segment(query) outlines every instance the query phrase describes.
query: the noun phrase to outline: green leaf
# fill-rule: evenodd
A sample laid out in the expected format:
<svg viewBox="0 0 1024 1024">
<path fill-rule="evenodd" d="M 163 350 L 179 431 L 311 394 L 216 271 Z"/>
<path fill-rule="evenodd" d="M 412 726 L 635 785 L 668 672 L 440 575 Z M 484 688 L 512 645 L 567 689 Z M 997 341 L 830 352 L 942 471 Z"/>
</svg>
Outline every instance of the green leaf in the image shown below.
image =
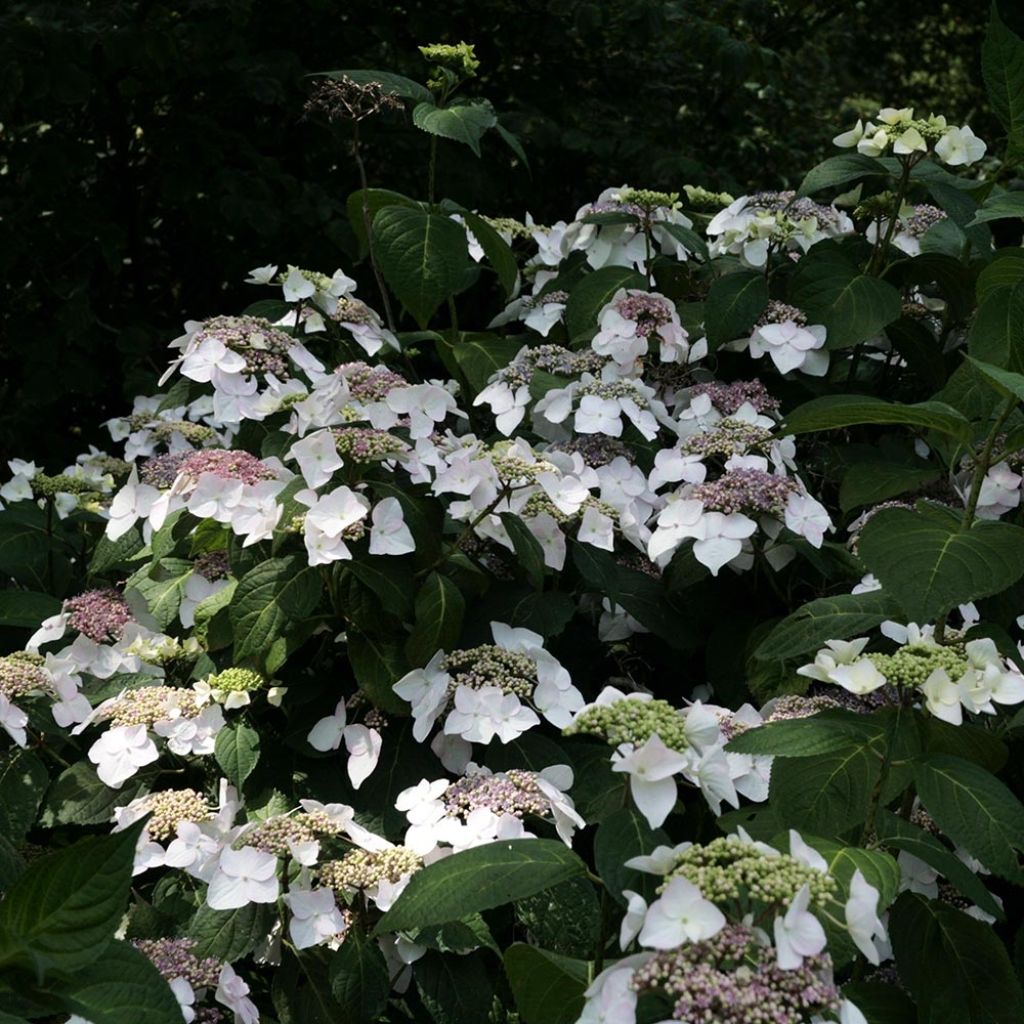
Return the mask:
<svg viewBox="0 0 1024 1024">
<path fill-rule="evenodd" d="M 997 195 L 990 196 L 981 206 L 970 223 L 971 225 L 1004 219 L 1024 218 L 1024 192 L 1003 192 Z"/>
<path fill-rule="evenodd" d="M 512 513 L 501 513 L 500 518 L 513 544 L 518 566 L 524 573 L 532 586 L 539 590 L 543 589 L 545 566 L 543 548 L 520 518 Z"/>
<path fill-rule="evenodd" d="M 48 594 L 32 591 L 10 589 L 12 590 L 0 590 L 0 626 L 6 626 L 35 629 L 44 619 L 61 612 L 61 600 Z"/>
<path fill-rule="evenodd" d="M 415 601 L 415 625 L 406 643 L 405 649 L 409 662 L 414 666 L 425 665 L 438 650 L 450 651 L 456 647 L 461 633 L 465 607 L 465 601 L 458 587 L 449 579 L 435 571 L 428 575 L 417 593 Z"/>
<path fill-rule="evenodd" d="M 393 692 L 392 685 L 408 672 L 408 664 L 401 649 L 395 644 L 370 635 L 348 630 L 348 656 L 359 688 L 378 709 L 395 714 L 408 714 L 408 704 Z"/>
<path fill-rule="evenodd" d="M 485 220 L 477 214 L 464 210 L 462 216 L 467 226 L 483 249 L 485 257 L 496 273 L 504 291 L 506 300 L 511 299 L 515 291 L 519 278 L 518 264 L 510 246 L 500 234 Z"/>
<path fill-rule="evenodd" d="M 119 789 L 111 789 L 99 779 L 92 765 L 84 760 L 76 762 L 63 771 L 48 791 L 41 822 L 48 827 L 58 824 L 98 825 L 110 823 L 115 808 L 125 805 L 135 798 L 142 785 L 141 779 L 136 776 Z"/>
<path fill-rule="evenodd" d="M 790 301 L 804 311 L 811 323 L 825 325 L 827 332 L 825 347 L 830 350 L 846 348 L 871 338 L 900 317 L 902 310 L 900 293 L 895 287 L 879 278 L 863 274 L 844 252 L 833 246 L 821 245 L 814 247 L 799 263 L 791 284 Z"/>
<path fill-rule="evenodd" d="M 102 575 L 112 569 L 122 566 L 127 562 L 144 547 L 143 540 L 137 529 L 133 528 L 115 541 L 109 540 L 105 534 L 101 536 L 93 552 L 89 565 L 89 576 L 97 576 Z"/>
<path fill-rule="evenodd" d="M 582 1011 L 584 1000 L 583 994 L 590 980 L 589 965 L 584 961 L 567 958 L 524 943 L 513 943 L 504 954 L 504 966 L 515 1000 L 516 1006 L 525 1024 L 575 1024 Z"/>
<path fill-rule="evenodd" d="M 411 615 L 413 607 L 412 593 L 414 589 L 413 573 L 408 563 L 392 556 L 372 556 L 368 555 L 351 562 L 346 568 L 362 583 L 369 587 L 379 599 L 384 610 L 404 620 Z"/>
<path fill-rule="evenodd" d="M 990 263 L 979 273 L 976 286 L 976 295 L 979 303 L 983 302 L 992 294 L 1001 289 L 1014 287 L 1024 279 L 1024 250 L 1017 248 L 1004 248 L 996 251 Z"/>
<path fill-rule="evenodd" d="M 769 298 L 767 280 L 763 274 L 746 270 L 740 270 L 718 278 L 712 283 L 704 308 L 705 326 L 709 347 L 713 351 L 723 344 L 749 336 L 752 327 L 767 305 Z"/>
<path fill-rule="evenodd" d="M 35 822 L 42 799 L 49 784 L 49 774 L 44 763 L 29 749 L 15 748 L 0 755 L 0 834 L 14 842 L 21 842 Z"/>
<path fill-rule="evenodd" d="M 530 166 L 529 161 L 517 135 L 507 129 L 500 122 L 495 125 L 495 129 L 500 137 L 518 159 L 522 161 L 523 165 L 529 170 Z"/>
<path fill-rule="evenodd" d="M 880 981 L 848 982 L 842 989 L 843 996 L 853 1002 L 865 1017 L 868 1024 L 919 1024 L 915 1007 L 908 995 L 895 983 L 888 983 Z"/>
<path fill-rule="evenodd" d="M 784 758 L 801 758 L 844 751 L 850 747 L 851 743 L 869 743 L 884 735 L 884 729 L 870 717 L 841 710 L 821 712 L 806 718 L 770 723 L 742 732 L 727 744 L 726 751 L 737 753 L 771 755 Z"/>
<path fill-rule="evenodd" d="M 965 721 L 957 726 L 929 715 L 918 720 L 923 751 L 933 754 L 950 754 L 971 761 L 995 775 L 1007 764 L 1009 753 L 1005 743 L 994 733 L 982 725 Z"/>
<path fill-rule="evenodd" d="M 462 143 L 468 146 L 477 157 L 481 157 L 480 140 L 489 128 L 495 127 L 497 121 L 493 108 L 487 100 L 480 100 L 456 103 L 446 107 L 439 107 L 431 100 L 419 103 L 413 110 L 412 121 L 415 126 L 431 134 Z"/>
<path fill-rule="evenodd" d="M 858 395 L 835 395 L 813 399 L 796 408 L 788 415 L 782 428 L 783 432 L 796 434 L 866 424 L 896 424 L 932 429 L 965 440 L 970 438 L 970 425 L 964 416 L 955 409 L 941 402 L 932 401 L 906 405 Z"/>
<path fill-rule="evenodd" d="M 375 1020 L 385 1009 L 390 991 L 388 968 L 379 947 L 358 928 L 352 928 L 340 947 L 330 958 L 329 975 L 331 991 L 341 1011 L 341 1024 L 358 1024 Z"/>
<path fill-rule="evenodd" d="M 912 997 L 918 1010 L 918 1021 L 930 1024 L 1017 1024 L 1024 1019 L 1024 997 L 1005 948 L 990 926 L 938 901 L 930 901 L 917 894 L 903 893 L 890 915 L 889 932 L 901 981 Z"/>
<path fill-rule="evenodd" d="M 886 852 L 845 845 L 835 840 L 802 834 L 802 838 L 826 859 L 829 873 L 842 885 L 843 901 L 848 898 L 852 879 L 857 870 L 879 893 L 879 913 L 885 910 L 897 896 L 901 879 L 900 869 L 895 859 Z M 781 848 L 785 848 L 785 837 L 782 837 Z"/>
<path fill-rule="evenodd" d="M 823 835 L 838 834 L 865 820 L 872 790 L 879 773 L 881 747 L 885 741 L 885 734 L 879 734 L 877 742 L 866 745 L 855 741 L 834 752 L 802 758 L 782 758 L 772 763 L 770 801 L 783 826 Z"/>
<path fill-rule="evenodd" d="M 322 586 L 320 577 L 315 569 L 308 566 L 304 557 L 295 555 L 261 562 L 245 574 L 239 581 L 230 605 L 230 616 L 235 636 L 235 660 L 264 653 L 278 637 L 282 636 L 288 626 L 310 615 L 318 603 Z"/>
<path fill-rule="evenodd" d="M 648 284 L 645 278 L 632 268 L 617 266 L 606 266 L 587 274 L 571 288 L 565 311 L 565 321 L 571 342 L 589 341 L 598 329 L 598 315 L 603 307 L 609 303 L 620 289 L 646 289 Z"/>
<path fill-rule="evenodd" d="M 217 763 L 231 782 L 240 789 L 245 781 L 255 768 L 260 758 L 260 736 L 257 730 L 240 721 L 221 728 L 216 735 L 214 752 Z"/>
<path fill-rule="evenodd" d="M 127 942 L 111 941 L 102 950 L 102 958 L 60 985 L 59 994 L 67 1009 L 95 1024 L 180 1024 L 182 1017 L 181 1008 L 168 983 L 148 958 Z"/>
<path fill-rule="evenodd" d="M 1024 806 L 1010 790 L 992 774 L 972 762 L 947 754 L 930 754 L 920 758 L 914 769 L 914 778 L 922 804 L 945 834 L 972 854 L 990 871 L 1018 884 L 1024 881 L 1024 871 L 1020 867 L 1019 852 L 1024 850 Z"/>
<path fill-rule="evenodd" d="M 947 375 L 938 340 L 924 325 L 908 316 L 902 316 L 886 328 L 886 336 L 906 363 L 908 371 L 921 378 L 930 391 L 937 391 L 946 386 Z"/>
<path fill-rule="evenodd" d="M 800 186 L 797 196 L 807 196 L 825 189 L 838 187 L 869 177 L 888 177 L 888 170 L 877 159 L 855 152 L 848 152 L 831 157 L 818 164 L 808 172 Z"/>
<path fill-rule="evenodd" d="M 421 102 L 432 101 L 432 94 L 424 85 L 401 75 L 388 71 L 364 69 L 350 69 L 325 72 L 325 77 L 335 80 L 347 78 L 360 85 L 378 84 L 385 94 L 392 94 L 401 98 Z"/>
<path fill-rule="evenodd" d="M 196 943 L 192 951 L 199 958 L 214 957 L 222 961 L 232 963 L 247 955 L 265 938 L 275 921 L 268 905 L 251 903 L 241 908 L 223 911 L 214 910 L 204 903 L 198 910 L 186 930 L 188 935 Z"/>
<path fill-rule="evenodd" d="M 971 356 L 988 363 L 1018 371 L 1024 370 L 1024 281 L 1012 287 L 994 289 L 980 303 L 968 336 L 968 348 Z"/>
<path fill-rule="evenodd" d="M 488 1020 L 494 997 L 494 972 L 491 966 L 491 957 L 479 951 L 460 956 L 446 956 L 434 951 L 430 951 L 421 959 L 415 963 L 414 978 L 420 996 L 436 1024 L 463 1024 L 467 1022 Z"/>
<path fill-rule="evenodd" d="M 679 611 L 670 604 L 664 587 L 657 581 L 641 572 L 618 565 L 611 553 L 571 539 L 569 543 L 574 564 L 589 587 L 622 607 L 640 623 L 674 647 L 685 649 L 696 644 L 698 636 L 695 626 Z"/>
<path fill-rule="evenodd" d="M 494 373 L 510 364 L 523 346 L 519 341 L 490 334 L 463 334 L 453 350 L 458 365 L 475 393 L 482 391 Z"/>
<path fill-rule="evenodd" d="M 898 606 L 892 598 L 880 591 L 858 594 L 848 594 L 816 599 L 803 606 L 777 624 L 755 650 L 755 657 L 761 660 L 785 660 L 816 651 L 829 639 L 845 639 L 864 633 L 898 613 Z"/>
<path fill-rule="evenodd" d="M 706 242 L 696 231 L 681 224 L 663 221 L 658 224 L 659 231 L 668 234 L 683 245 L 689 252 L 695 254 L 704 260 L 708 260 L 708 250 Z"/>
<path fill-rule="evenodd" d="M 523 626 L 548 638 L 562 633 L 577 611 L 577 604 L 569 594 L 549 591 L 542 593 L 509 583 L 503 583 L 501 587 L 493 589 L 488 595 L 487 610 L 491 621 L 501 621 L 513 626 Z"/>
<path fill-rule="evenodd" d="M 975 522 L 969 530 L 962 530 L 958 516 L 944 508 L 920 503 L 916 509 L 884 509 L 873 516 L 861 531 L 858 552 L 866 567 L 881 581 L 883 590 L 895 598 L 911 622 L 932 622 L 943 612 L 959 604 L 997 593 L 1012 585 L 1024 572 L 1024 529 L 1007 523 L 987 521 Z"/>
<path fill-rule="evenodd" d="M 999 14 L 997 5 L 993 1 L 990 20 L 982 46 L 982 73 L 991 106 L 1008 134 L 1007 156 L 1011 158 L 1019 157 L 1024 147 L 1024 42 L 1004 24 Z"/>
<path fill-rule="evenodd" d="M 375 214 L 372 227 L 374 250 L 387 284 L 420 326 L 424 329 L 439 305 L 462 288 L 470 260 L 465 232 L 461 226 L 443 214 L 398 206 L 386 206 Z"/>
<path fill-rule="evenodd" d="M 23 858 L 11 841 L 4 832 L 0 830 L 0 892 L 4 891 L 9 888 L 24 871 L 26 866 Z"/>
<path fill-rule="evenodd" d="M 562 955 L 573 956 L 586 956 L 594 949 L 594 936 L 600 932 L 601 912 L 598 897 L 593 884 L 589 879 L 577 876 L 529 897 L 516 901 L 515 910 L 517 921 L 528 933 L 533 943 Z"/>
<path fill-rule="evenodd" d="M 379 210 L 389 206 L 398 206 L 415 209 L 423 209 L 423 205 L 407 196 L 387 189 L 368 188 L 357 190 L 349 195 L 346 201 L 346 210 L 347 216 L 358 243 L 360 259 L 368 254 L 368 233 L 372 226 L 374 217 Z"/>
<path fill-rule="evenodd" d="M 1005 397 L 1012 395 L 1024 402 L 1024 375 L 1012 372 L 974 358 L 968 354 L 967 358 L 981 376 L 989 382 L 999 393 Z"/>
<path fill-rule="evenodd" d="M 329 978 L 329 966 L 333 958 L 326 949 L 313 947 L 299 952 L 285 950 L 281 964 L 273 972 L 272 1000 L 280 1024 L 356 1024 L 357 1018 L 341 1017 L 339 1007 L 332 993 Z"/>
<path fill-rule="evenodd" d="M 0 934 L 5 933 L 13 943 L 30 952 L 39 971 L 55 967 L 63 971 L 73 970 L 95 961 L 105 953 L 104 948 L 119 925 L 127 904 L 136 844 L 145 822 L 141 821 L 121 832 L 100 837 L 88 837 L 63 850 L 47 854 L 34 861 L 0 902 Z"/>
<path fill-rule="evenodd" d="M 998 919 L 1004 919 L 1004 912 L 986 888 L 977 874 L 955 855 L 938 839 L 919 827 L 884 809 L 878 814 L 877 825 L 878 839 L 887 846 L 913 855 L 940 873 L 951 884 L 983 910 Z"/>
<path fill-rule="evenodd" d="M 512 841 L 499 841 L 454 854 L 415 873 L 408 886 L 375 927 L 374 935 L 452 921 L 532 895 L 568 879 L 586 873 L 586 865 L 560 841 L 543 839 L 523 839 Z"/>
<path fill-rule="evenodd" d="M 500 955 L 500 951 L 488 926 L 480 914 L 473 914 L 461 920 L 416 930 L 413 938 L 416 943 L 443 953 L 456 953 L 460 954 L 485 947 Z"/>
<path fill-rule="evenodd" d="M 149 612 L 159 629 L 166 630 L 177 616 L 186 583 L 193 571 L 193 563 L 185 559 L 166 557 L 153 564 L 148 574 L 136 579 L 131 589 L 137 590 L 144 598 Z"/>
<path fill-rule="evenodd" d="M 938 478 L 942 474 L 938 468 L 922 463 L 918 465 L 873 460 L 868 462 L 859 462 L 852 465 L 843 477 L 839 497 L 840 508 L 845 512 L 862 507 L 875 505 L 910 491 L 915 491 Z"/>
<path fill-rule="evenodd" d="M 609 892 L 620 904 L 625 905 L 626 901 L 622 894 L 624 889 L 642 893 L 648 900 L 653 899 L 658 878 L 648 872 L 642 872 L 625 866 L 625 861 L 637 856 L 650 854 L 657 845 L 671 845 L 667 834 L 661 829 L 652 830 L 641 813 L 631 806 L 616 811 L 601 822 L 594 838 L 594 858 L 596 870 Z"/>
</svg>

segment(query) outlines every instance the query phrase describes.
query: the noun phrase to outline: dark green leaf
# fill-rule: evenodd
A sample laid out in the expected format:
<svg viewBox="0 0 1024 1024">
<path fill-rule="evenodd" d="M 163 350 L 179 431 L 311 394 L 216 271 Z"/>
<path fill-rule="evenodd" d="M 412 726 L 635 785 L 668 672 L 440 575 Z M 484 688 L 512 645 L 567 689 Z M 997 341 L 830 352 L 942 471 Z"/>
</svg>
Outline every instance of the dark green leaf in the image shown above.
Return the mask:
<svg viewBox="0 0 1024 1024">
<path fill-rule="evenodd" d="M 1019 884 L 1024 880 L 1019 854 L 1024 848 L 1024 806 L 1004 784 L 986 770 L 967 760 L 946 754 L 931 754 L 922 757 L 915 767 L 914 776 L 919 796 L 925 808 L 946 835 L 974 855 L 990 871 Z"/>
<path fill-rule="evenodd" d="M 609 303 L 620 289 L 646 289 L 648 285 L 646 279 L 630 267 L 606 266 L 587 274 L 571 288 L 565 311 L 565 321 L 571 342 L 588 340 L 596 333 L 598 326 L 598 315 L 603 307 Z"/>
<path fill-rule="evenodd" d="M 1024 281 L 1013 287 L 993 290 L 981 300 L 968 337 L 968 346 L 971 356 L 990 364 L 1016 371 L 1024 371 Z"/>
<path fill-rule="evenodd" d="M 991 106 L 1008 134 L 1008 157 L 1019 157 L 1024 149 L 1024 42 L 1002 22 L 997 6 L 993 1 L 990 20 L 982 48 L 982 73 Z"/>
<path fill-rule="evenodd" d="M 490 334 L 463 334 L 453 350 L 456 360 L 474 392 L 478 393 L 485 388 L 490 377 L 499 370 L 509 366 L 523 345 L 519 342 L 513 339 Z"/>
<path fill-rule="evenodd" d="M 137 795 L 142 783 L 138 776 L 130 780 L 120 789 L 111 789 L 99 779 L 92 765 L 82 759 L 64 770 L 49 789 L 42 815 L 42 823 L 48 827 L 59 824 L 97 825 L 110 823 L 115 808 L 126 805 Z"/>
<path fill-rule="evenodd" d="M 879 734 L 877 743 L 866 745 L 860 742 L 852 742 L 840 750 L 805 758 L 780 758 L 772 764 L 770 799 L 773 808 L 784 826 L 823 835 L 838 834 L 865 820 L 871 793 L 879 772 L 880 747 L 884 745 L 884 734 Z"/>
<path fill-rule="evenodd" d="M 709 347 L 713 351 L 723 344 L 749 336 L 752 327 L 767 305 L 769 298 L 767 280 L 763 274 L 752 271 L 740 270 L 717 278 L 712 284 L 704 308 L 705 326 Z"/>
<path fill-rule="evenodd" d="M 918 1008 L 918 1021 L 939 1024 L 1018 1024 L 1024 1017 L 1024 999 L 1005 948 L 990 926 L 938 901 L 930 901 L 916 894 L 904 893 L 897 902 L 890 917 L 889 930 L 900 978 Z"/>
<path fill-rule="evenodd" d="M 282 636 L 286 628 L 311 614 L 317 605 L 322 587 L 319 572 L 307 565 L 304 556 L 291 556 L 262 561 L 246 573 L 239 581 L 230 606 L 230 617 L 235 633 L 235 658 L 240 659 L 264 653 L 278 637 Z"/>
<path fill-rule="evenodd" d="M 972 220 L 971 224 L 975 224 L 1004 219 L 1024 218 L 1024 192 L 1003 192 L 997 195 L 991 196 L 982 205 Z"/>
<path fill-rule="evenodd" d="M 838 752 L 848 749 L 852 743 L 867 743 L 878 739 L 885 732 L 879 724 L 867 716 L 841 710 L 823 712 L 801 719 L 771 723 L 743 731 L 726 745 L 727 752 L 769 755 L 785 758 L 800 758 Z"/>
<path fill-rule="evenodd" d="M 463 143 L 469 147 L 478 158 L 481 154 L 479 143 L 486 131 L 497 123 L 494 111 L 489 102 L 481 100 L 458 103 L 445 107 L 438 107 L 432 100 L 419 103 L 413 110 L 412 119 L 415 126 L 431 134 Z"/>
<path fill-rule="evenodd" d="M 840 508 L 845 512 L 858 508 L 875 505 L 905 493 L 918 490 L 925 485 L 934 481 L 941 475 L 941 471 L 936 467 L 926 465 L 914 466 L 903 463 L 873 461 L 854 463 L 846 473 L 841 484 L 839 499 Z"/>
<path fill-rule="evenodd" d="M 127 942 L 112 941 L 102 949 L 102 958 L 60 985 L 60 996 L 68 1010 L 95 1024 L 181 1024 L 182 1014 L 178 1002 L 167 982 L 148 958 Z"/>
<path fill-rule="evenodd" d="M 360 257 L 365 257 L 368 252 L 368 233 L 372 226 L 374 217 L 379 209 L 389 206 L 398 206 L 415 209 L 422 209 L 422 205 L 414 200 L 400 193 L 384 189 L 359 189 L 349 195 L 346 201 L 346 212 L 359 246 Z"/>
<path fill-rule="evenodd" d="M 380 638 L 350 630 L 348 634 L 348 656 L 359 687 L 375 707 L 390 713 L 403 714 L 408 712 L 408 705 L 392 691 L 392 687 L 408 670 L 408 665 L 401 649 L 394 643 L 385 641 Z"/>
<path fill-rule="evenodd" d="M 939 840 L 921 828 L 886 810 L 881 810 L 877 820 L 878 839 L 885 845 L 910 854 L 927 864 L 942 875 L 966 897 L 976 904 L 984 911 L 999 919 L 1004 917 L 1002 909 L 985 887 L 978 875 L 956 856 Z"/>
<path fill-rule="evenodd" d="M 626 889 L 640 893 L 649 900 L 654 898 L 654 890 L 658 881 L 657 877 L 625 866 L 625 861 L 637 856 L 649 854 L 658 845 L 671 845 L 668 836 L 660 829 L 652 830 L 643 815 L 633 807 L 626 807 L 615 812 L 600 823 L 594 839 L 594 857 L 596 870 L 610 893 L 620 903 L 625 905 L 626 901 L 621 892 Z"/>
<path fill-rule="evenodd" d="M 455 854 L 415 872 L 408 886 L 376 926 L 374 934 L 423 927 L 455 920 L 532 895 L 575 876 L 587 873 L 585 864 L 560 841 L 541 839 L 523 839 L 512 841 L 498 841 Z"/>
<path fill-rule="evenodd" d="M 391 986 L 386 963 L 378 945 L 354 927 L 339 948 L 330 958 L 329 978 L 331 991 L 341 1012 L 340 1024 L 361 1024 L 375 1020 L 385 1009 Z"/>
<path fill-rule="evenodd" d="M 218 764 L 228 778 L 239 789 L 258 764 L 260 754 L 260 736 L 257 730 L 242 721 L 222 727 L 218 732 L 215 741 L 215 757 Z"/>
<path fill-rule="evenodd" d="M 100 837 L 88 837 L 63 850 L 47 854 L 35 860 L 9 891 L 0 906 L 0 933 L 6 933 L 14 944 L 29 951 L 38 968 L 44 970 L 55 967 L 65 972 L 92 963 L 104 953 L 104 948 L 118 926 L 126 908 L 136 843 L 145 822 L 141 821 L 121 832 Z"/>
<path fill-rule="evenodd" d="M 613 555 L 590 545 L 571 540 L 570 545 L 573 562 L 589 586 L 623 608 L 640 623 L 674 647 L 685 649 L 694 646 L 697 641 L 696 627 L 670 604 L 664 588 L 655 580 L 643 573 L 618 565 Z"/>
<path fill-rule="evenodd" d="M 825 347 L 831 350 L 846 348 L 871 338 L 900 316 L 902 309 L 900 293 L 890 284 L 878 278 L 862 274 L 856 264 L 836 247 L 821 245 L 814 247 L 799 263 L 791 285 L 790 300 L 807 314 L 810 323 L 825 325 L 827 332 Z"/>
<path fill-rule="evenodd" d="M 584 961 L 571 959 L 522 943 L 515 943 L 505 951 L 504 967 L 512 989 L 517 1008 L 525 1024 L 574 1024 L 583 1009 L 583 994 L 590 979 L 588 964 Z"/>
<path fill-rule="evenodd" d="M 89 565 L 89 573 L 93 576 L 100 576 L 115 568 L 122 566 L 128 562 L 132 556 L 141 551 L 144 545 L 138 530 L 133 528 L 115 541 L 109 540 L 105 534 L 101 537 L 94 550 Z"/>
<path fill-rule="evenodd" d="M 483 249 L 485 257 L 497 275 L 505 294 L 505 299 L 511 299 L 515 291 L 519 276 L 518 264 L 510 246 L 500 234 L 484 218 L 468 211 L 463 211 L 462 216 L 467 226 Z"/>
<path fill-rule="evenodd" d="M 386 282 L 421 328 L 425 327 L 439 306 L 462 287 L 469 264 L 466 234 L 461 226 L 443 214 L 393 205 L 382 208 L 375 214 L 372 229 L 374 249 Z"/>
<path fill-rule="evenodd" d="M 1003 522 L 977 521 L 969 530 L 962 530 L 958 516 L 943 507 L 920 505 L 915 509 L 884 509 L 871 518 L 861 532 L 858 552 L 865 565 L 881 582 L 884 591 L 894 597 L 912 622 L 929 622 L 956 605 L 999 592 L 1014 583 L 1024 572 L 1024 529 Z"/>
<path fill-rule="evenodd" d="M 232 963 L 249 954 L 261 940 L 265 939 L 274 922 L 271 910 L 267 905 L 251 903 L 241 908 L 223 911 L 214 910 L 204 903 L 197 911 L 187 929 L 188 936 L 195 941 L 194 954 L 200 958 L 213 957 L 225 962 Z"/>
<path fill-rule="evenodd" d="M 519 517 L 512 513 L 501 513 L 500 518 L 514 546 L 518 566 L 524 573 L 531 584 L 539 590 L 543 588 L 545 566 L 543 548 Z"/>
<path fill-rule="evenodd" d="M 435 951 L 429 951 L 414 967 L 414 977 L 420 996 L 436 1024 L 462 1024 L 473 1021 L 487 1021 L 494 997 L 494 973 L 491 963 L 493 958 L 479 951 L 460 956 L 447 956 Z"/>
<path fill-rule="evenodd" d="M 788 616 L 775 626 L 754 652 L 757 658 L 763 660 L 784 660 L 817 651 L 828 639 L 846 639 L 866 632 L 897 613 L 898 607 L 892 598 L 878 591 L 855 595 L 851 594 L 820 598 L 810 602 Z"/>
<path fill-rule="evenodd" d="M 0 755 L 0 834 L 15 842 L 21 842 L 34 823 L 44 794 L 49 783 L 49 774 L 46 767 L 36 754 L 27 749 L 15 748 Z"/>
<path fill-rule="evenodd" d="M 448 578 L 435 571 L 427 576 L 416 595 L 415 604 L 415 625 L 406 643 L 405 652 L 412 665 L 424 665 L 440 650 L 450 651 L 456 647 L 460 636 L 465 609 L 465 601 L 458 587 Z"/>
<path fill-rule="evenodd" d="M 788 433 L 802 433 L 839 428 L 862 424 L 897 424 L 932 429 L 963 439 L 970 438 L 970 425 L 961 413 L 944 403 L 931 401 L 908 405 L 904 405 L 858 395 L 835 395 L 814 399 L 798 407 L 787 416 L 782 429 Z"/>
<path fill-rule="evenodd" d="M 848 152 L 828 158 L 811 169 L 804 178 L 798 192 L 798 196 L 807 196 L 824 189 L 835 188 L 869 177 L 883 177 L 888 175 L 887 169 L 874 158 L 855 152 Z"/>
</svg>

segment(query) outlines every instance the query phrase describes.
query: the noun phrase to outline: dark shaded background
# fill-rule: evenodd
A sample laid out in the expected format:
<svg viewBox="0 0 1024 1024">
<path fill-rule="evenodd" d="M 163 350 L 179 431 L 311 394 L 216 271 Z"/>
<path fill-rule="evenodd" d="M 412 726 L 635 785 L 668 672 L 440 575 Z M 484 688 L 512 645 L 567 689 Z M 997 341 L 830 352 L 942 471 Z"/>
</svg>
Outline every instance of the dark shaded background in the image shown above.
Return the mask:
<svg viewBox="0 0 1024 1024">
<path fill-rule="evenodd" d="M 240 283 L 250 267 L 269 262 L 351 269 L 353 242 L 343 203 L 359 183 L 342 136 L 301 116 L 310 72 L 351 67 L 387 68 L 423 80 L 417 43 L 466 40 L 475 43 L 483 66 L 473 92 L 490 98 L 521 138 L 532 166 L 528 173 L 491 134 L 480 164 L 463 147 L 443 145 L 438 190 L 491 215 L 566 217 L 609 184 L 679 190 L 685 182 L 733 191 L 794 185 L 809 166 L 829 153 L 831 135 L 884 103 L 936 110 L 993 141 L 999 134 L 985 107 L 978 63 L 987 10 L 984 3 L 874 0 L 838 3 L 755 0 L 459 0 L 448 2 L 185 0 L 76 3 L 12 3 L 0 17 L 0 270 L 4 340 L 0 356 L 0 458 L 31 457 L 56 469 L 91 441 L 104 445 L 99 421 L 124 411 L 131 394 L 149 392 L 184 319 L 237 311 L 259 295 Z M 369 183 L 423 196 L 428 139 L 395 114 L 367 125 Z"/>
</svg>

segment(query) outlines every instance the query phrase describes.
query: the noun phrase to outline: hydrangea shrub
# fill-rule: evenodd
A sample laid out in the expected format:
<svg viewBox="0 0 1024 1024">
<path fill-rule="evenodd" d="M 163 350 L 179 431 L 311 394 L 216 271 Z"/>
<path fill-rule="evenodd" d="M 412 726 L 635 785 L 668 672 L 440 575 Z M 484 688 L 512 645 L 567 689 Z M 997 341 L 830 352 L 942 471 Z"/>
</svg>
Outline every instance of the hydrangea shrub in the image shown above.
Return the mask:
<svg viewBox="0 0 1024 1024">
<path fill-rule="evenodd" d="M 291 1022 L 866 1024 L 1022 1021 L 1020 917 L 1024 820 L 1020 791 L 1024 529 L 1019 523 L 1024 445 L 1024 267 L 1019 248 L 997 248 L 990 224 L 1024 217 L 1024 204 L 994 184 L 985 142 L 944 117 L 891 107 L 834 138 L 843 151 L 810 170 L 799 190 L 731 197 L 688 185 L 678 194 L 612 187 L 554 226 L 482 215 L 445 196 L 434 171 L 437 146 L 463 144 L 469 158 L 521 145 L 473 86 L 479 64 L 470 45 L 425 46 L 426 85 L 381 71 L 335 71 L 316 85 L 309 115 L 348 132 L 347 150 L 362 168 L 361 120 L 405 112 L 430 141 L 424 200 L 365 185 L 347 204 L 365 263 L 329 273 L 281 262 L 253 269 L 251 306 L 186 324 L 160 383 L 108 426 L 112 452 L 91 450 L 59 473 L 16 459 L 0 490 L 0 620 L 21 645 L 0 658 L 0 985 L 2 1021 Z M 984 68 L 1014 153 L 1024 129 L 1005 91 L 1023 91 L 1024 44 L 993 19 Z"/>
</svg>

